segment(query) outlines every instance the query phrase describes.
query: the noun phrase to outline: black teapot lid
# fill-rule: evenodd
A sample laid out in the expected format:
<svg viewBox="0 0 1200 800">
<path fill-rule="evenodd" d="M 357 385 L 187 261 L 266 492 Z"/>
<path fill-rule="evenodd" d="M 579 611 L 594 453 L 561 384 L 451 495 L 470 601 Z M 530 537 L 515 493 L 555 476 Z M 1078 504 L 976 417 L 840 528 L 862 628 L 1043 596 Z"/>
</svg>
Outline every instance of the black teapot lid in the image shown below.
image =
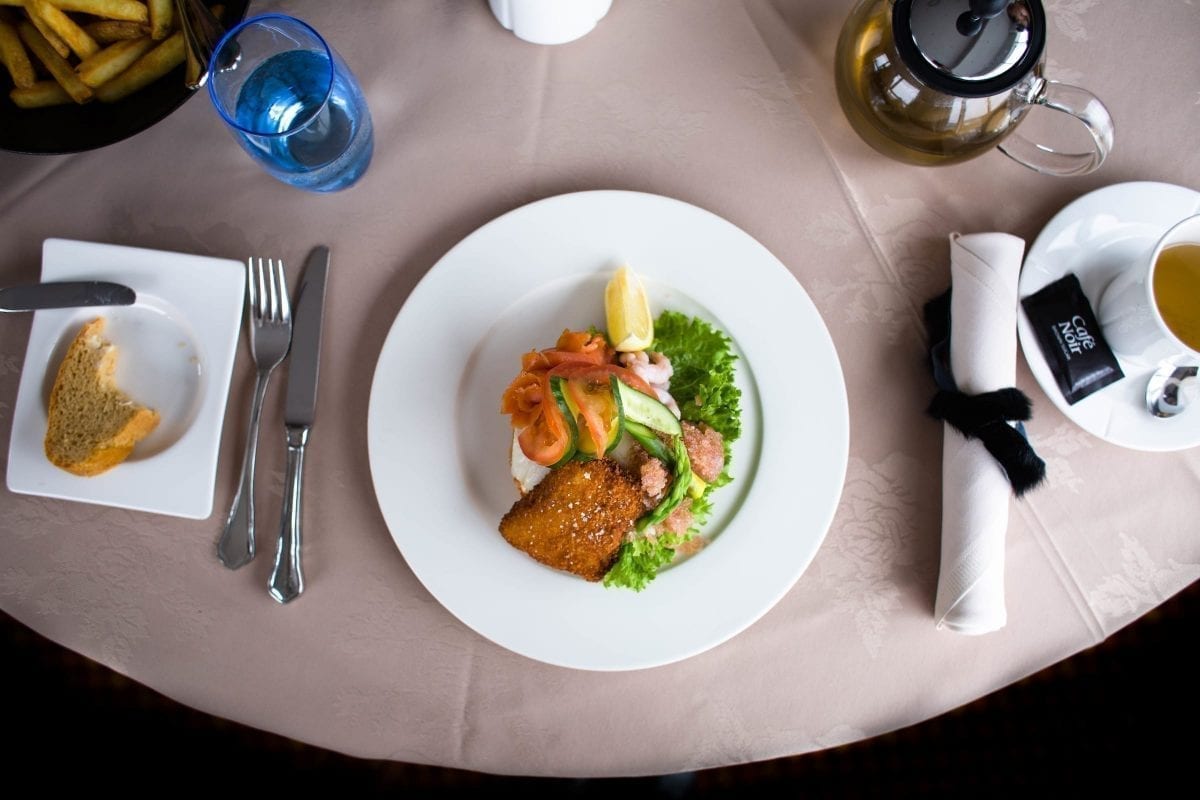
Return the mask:
<svg viewBox="0 0 1200 800">
<path fill-rule="evenodd" d="M 998 94 L 1013 87 L 1029 74 L 1040 59 L 1045 45 L 1046 29 L 1044 9 L 1041 0 L 894 0 L 892 19 L 894 40 L 901 57 L 917 78 L 931 87 L 955 96 L 980 97 Z"/>
</svg>

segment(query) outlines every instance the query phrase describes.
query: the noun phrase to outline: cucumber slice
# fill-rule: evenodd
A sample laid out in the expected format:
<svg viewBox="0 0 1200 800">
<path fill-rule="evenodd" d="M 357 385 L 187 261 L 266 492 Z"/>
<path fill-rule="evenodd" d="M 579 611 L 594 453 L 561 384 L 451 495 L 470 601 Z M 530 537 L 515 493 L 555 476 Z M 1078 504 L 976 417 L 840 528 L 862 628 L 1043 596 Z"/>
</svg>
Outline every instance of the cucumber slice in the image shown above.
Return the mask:
<svg viewBox="0 0 1200 800">
<path fill-rule="evenodd" d="M 570 410 L 561 386 L 557 385 L 555 381 L 551 380 L 551 392 L 558 410 L 564 420 L 568 433 L 568 439 L 564 453 L 555 463 L 551 464 L 551 468 L 556 468 L 565 465 L 575 454 L 578 446 L 579 436 L 574 414 Z"/>
<path fill-rule="evenodd" d="M 617 381 L 617 394 L 626 419 L 646 426 L 654 430 L 673 436 L 682 436 L 682 426 L 671 410 L 656 398 L 642 393 L 622 382 Z"/>
<path fill-rule="evenodd" d="M 623 435 L 625 420 L 624 408 L 619 388 L 622 382 L 614 375 L 610 375 L 610 389 L 615 409 L 615 419 L 611 427 L 609 440 L 605 449 L 606 455 L 612 452 L 618 445 Z"/>
<path fill-rule="evenodd" d="M 632 438 L 636 441 L 652 456 L 662 461 L 669 467 L 673 465 L 673 457 L 667 447 L 649 427 L 626 418 L 625 428 Z"/>
</svg>

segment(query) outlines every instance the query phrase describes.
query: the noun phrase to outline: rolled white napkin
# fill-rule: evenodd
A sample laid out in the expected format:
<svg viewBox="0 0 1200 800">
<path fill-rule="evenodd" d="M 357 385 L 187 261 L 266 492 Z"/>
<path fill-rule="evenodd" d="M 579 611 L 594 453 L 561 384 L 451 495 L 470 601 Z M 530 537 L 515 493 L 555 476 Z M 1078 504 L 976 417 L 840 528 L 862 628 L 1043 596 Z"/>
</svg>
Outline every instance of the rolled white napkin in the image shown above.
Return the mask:
<svg viewBox="0 0 1200 800">
<path fill-rule="evenodd" d="M 1005 542 L 1012 489 L 1004 471 L 978 439 L 968 440 L 948 424 L 944 427 L 941 561 L 935 609 L 937 627 L 967 634 L 982 634 L 997 630 L 1006 624 L 1004 585 Z M 954 234 L 950 236 L 951 266 L 951 314 L 950 365 L 959 391 L 972 395 L 1013 386 L 1015 381 L 1017 343 L 1016 336 L 1018 281 L 1025 241 L 1006 233 Z"/>
</svg>

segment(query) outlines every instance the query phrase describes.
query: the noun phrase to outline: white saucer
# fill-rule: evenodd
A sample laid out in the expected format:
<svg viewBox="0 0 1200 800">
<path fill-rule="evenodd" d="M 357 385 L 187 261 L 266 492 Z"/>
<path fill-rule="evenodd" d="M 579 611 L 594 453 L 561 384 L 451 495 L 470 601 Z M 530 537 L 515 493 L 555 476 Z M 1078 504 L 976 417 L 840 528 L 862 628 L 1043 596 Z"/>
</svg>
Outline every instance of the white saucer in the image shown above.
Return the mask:
<svg viewBox="0 0 1200 800">
<path fill-rule="evenodd" d="M 245 269 L 240 262 L 218 258 L 50 238 L 43 243 L 42 281 L 109 280 L 126 284 L 138 292 L 135 305 L 41 310 L 34 314 L 14 411 L 7 474 L 7 488 L 15 492 L 199 519 L 211 515 L 219 444 L 243 308 Z M 115 381 L 131 397 L 159 412 L 161 422 L 151 435 L 137 445 L 127 461 L 96 477 L 78 477 L 55 466 L 46 458 L 42 441 L 46 431 L 49 395 L 60 363 L 81 325 L 98 316 L 107 320 L 103 335 L 118 348 Z"/>
<path fill-rule="evenodd" d="M 1075 273 L 1095 311 L 1104 288 L 1122 270 L 1150 252 L 1156 241 L 1175 222 L 1200 212 L 1200 192 L 1167 183 L 1133 182 L 1112 185 L 1082 196 L 1065 207 L 1043 229 L 1026 255 L 1019 283 L 1019 294 L 1022 299 L 1069 273 Z M 1154 367 L 1117 357 L 1125 377 L 1072 405 L 1068 404 L 1056 382 L 1023 309 L 1018 316 L 1018 330 L 1025 358 L 1044 392 L 1067 417 L 1093 435 L 1119 446 L 1146 451 L 1180 450 L 1200 445 L 1200 408 L 1169 419 L 1157 419 L 1145 409 L 1145 388 Z"/>
</svg>

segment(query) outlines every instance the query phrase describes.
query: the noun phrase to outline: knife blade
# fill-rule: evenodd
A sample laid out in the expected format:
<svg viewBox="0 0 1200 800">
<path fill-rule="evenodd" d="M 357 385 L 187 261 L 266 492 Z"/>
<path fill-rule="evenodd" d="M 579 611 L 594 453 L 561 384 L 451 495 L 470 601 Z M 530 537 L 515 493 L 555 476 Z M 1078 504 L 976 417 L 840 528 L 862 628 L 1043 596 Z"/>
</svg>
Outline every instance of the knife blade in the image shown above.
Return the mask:
<svg viewBox="0 0 1200 800">
<path fill-rule="evenodd" d="M 330 253 L 328 247 L 318 246 L 312 250 L 306 262 L 295 305 L 284 420 L 287 437 L 287 455 L 279 537 L 274 565 L 268 586 L 270 595 L 282 605 L 300 596 L 304 588 L 301 560 L 302 534 L 302 493 L 303 463 L 308 436 L 315 417 L 324 303 Z"/>
<path fill-rule="evenodd" d="M 135 290 L 121 284 L 103 281 L 70 281 L 37 283 L 0 288 L 0 312 L 19 312 L 46 309 L 94 306 L 132 305 L 136 300 Z"/>
<path fill-rule="evenodd" d="M 298 293 L 294 317 L 285 408 L 285 423 L 290 426 L 313 425 L 315 412 L 326 280 L 331 254 L 327 247 L 317 246 L 308 256 Z"/>
</svg>

